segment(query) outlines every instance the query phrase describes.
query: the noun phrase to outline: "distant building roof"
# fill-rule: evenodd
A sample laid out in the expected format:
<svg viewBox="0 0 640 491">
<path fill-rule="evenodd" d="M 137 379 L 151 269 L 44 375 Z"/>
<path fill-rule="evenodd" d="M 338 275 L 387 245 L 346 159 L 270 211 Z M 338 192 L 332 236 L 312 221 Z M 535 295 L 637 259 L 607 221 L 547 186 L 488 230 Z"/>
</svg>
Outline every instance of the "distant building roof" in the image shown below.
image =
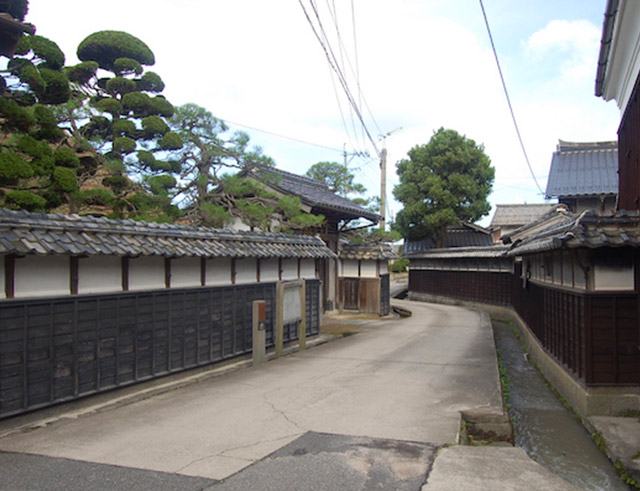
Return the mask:
<svg viewBox="0 0 640 491">
<path fill-rule="evenodd" d="M 112 255 L 122 256 L 209 257 L 290 257 L 311 258 L 336 257 L 321 239 L 310 236 L 236 231 L 155 223 L 66 215 L 33 213 L 0 209 L 0 254 L 27 254 Z"/>
<path fill-rule="evenodd" d="M 514 240 L 507 254 L 511 256 L 534 253 L 563 248 L 575 248 L 626 247 L 640 247 L 640 215 L 636 212 L 620 212 L 612 216 L 598 216 L 593 211 L 589 210 L 578 215 L 563 210 L 556 215 L 550 215 L 546 221 L 538 223 L 529 230 L 522 230 L 518 238 Z"/>
<path fill-rule="evenodd" d="M 537 219 L 541 216 L 550 211 L 557 205 L 553 204 L 542 203 L 540 204 L 500 204 L 496 205 L 496 209 L 490 225 L 492 227 L 518 227 L 524 225 Z"/>
<path fill-rule="evenodd" d="M 387 260 L 399 258 L 398 256 L 390 244 L 345 244 L 340 246 L 339 255 L 340 259 L 367 260 Z"/>
<path fill-rule="evenodd" d="M 491 236 L 490 230 L 474 224 L 466 223 L 460 223 L 462 224 L 448 227 L 443 246 L 444 248 L 467 247 L 474 247 L 491 246 L 493 242 Z M 405 240 L 404 253 L 409 256 L 427 251 L 436 248 L 436 241 L 432 238 L 427 238 L 420 240 Z"/>
<path fill-rule="evenodd" d="M 609 194 L 618 194 L 618 155 L 617 142 L 605 142 L 579 143 L 560 141 L 553 156 L 545 194 L 548 198 L 555 197 L 570 197 Z"/>
<path fill-rule="evenodd" d="M 266 176 L 271 178 L 266 184 L 281 192 L 300 197 L 303 203 L 314 208 L 329 210 L 350 218 L 365 218 L 376 223 L 380 219 L 379 215 L 356 204 L 347 198 L 338 195 L 332 191 L 324 184 L 308 177 L 302 176 L 274 168 L 254 168 L 249 173 L 261 179 Z"/>
<path fill-rule="evenodd" d="M 504 257 L 509 247 L 505 245 L 494 245 L 493 246 L 467 247 L 433 249 L 427 250 L 419 254 L 415 254 L 410 257 L 413 259 L 427 258 L 430 259 L 448 259 L 471 258 L 495 258 Z"/>
</svg>

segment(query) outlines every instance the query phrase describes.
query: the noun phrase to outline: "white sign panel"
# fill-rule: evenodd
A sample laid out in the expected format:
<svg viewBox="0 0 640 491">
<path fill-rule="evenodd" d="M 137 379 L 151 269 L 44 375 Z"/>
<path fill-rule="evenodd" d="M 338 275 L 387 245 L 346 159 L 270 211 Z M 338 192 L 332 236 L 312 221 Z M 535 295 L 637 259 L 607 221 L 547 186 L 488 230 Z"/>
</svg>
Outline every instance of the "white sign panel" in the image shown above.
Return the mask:
<svg viewBox="0 0 640 491">
<path fill-rule="evenodd" d="M 285 287 L 284 291 L 283 306 L 283 320 L 284 324 L 287 324 L 301 320 L 300 285 L 296 284 L 290 287 Z"/>
</svg>

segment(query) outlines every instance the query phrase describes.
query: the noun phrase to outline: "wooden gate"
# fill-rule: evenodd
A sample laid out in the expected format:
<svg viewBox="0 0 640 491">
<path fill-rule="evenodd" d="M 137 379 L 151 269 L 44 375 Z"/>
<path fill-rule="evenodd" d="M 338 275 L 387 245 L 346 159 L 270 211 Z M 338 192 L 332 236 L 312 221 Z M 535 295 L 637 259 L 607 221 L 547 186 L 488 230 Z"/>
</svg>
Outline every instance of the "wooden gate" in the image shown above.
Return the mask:
<svg viewBox="0 0 640 491">
<path fill-rule="evenodd" d="M 348 310 L 359 310 L 359 278 L 342 278 L 343 309 Z"/>
</svg>

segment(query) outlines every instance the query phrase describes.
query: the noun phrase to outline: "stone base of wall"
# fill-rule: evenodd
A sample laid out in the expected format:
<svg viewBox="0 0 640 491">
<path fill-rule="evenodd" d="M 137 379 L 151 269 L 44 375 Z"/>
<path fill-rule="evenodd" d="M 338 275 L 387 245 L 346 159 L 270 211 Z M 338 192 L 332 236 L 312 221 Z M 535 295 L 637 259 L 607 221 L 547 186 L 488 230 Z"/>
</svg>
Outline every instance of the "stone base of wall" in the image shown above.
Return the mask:
<svg viewBox="0 0 640 491">
<path fill-rule="evenodd" d="M 540 371 L 546 379 L 583 419 L 589 416 L 617 416 L 629 411 L 640 411 L 640 386 L 626 387 L 586 387 L 576 380 L 550 355 L 546 352 L 533 333 L 515 311 L 511 308 L 464 301 L 436 295 L 412 292 L 408 293 L 411 300 L 462 306 L 489 313 L 493 317 L 504 320 L 512 320 L 519 328 L 530 360 Z"/>
</svg>

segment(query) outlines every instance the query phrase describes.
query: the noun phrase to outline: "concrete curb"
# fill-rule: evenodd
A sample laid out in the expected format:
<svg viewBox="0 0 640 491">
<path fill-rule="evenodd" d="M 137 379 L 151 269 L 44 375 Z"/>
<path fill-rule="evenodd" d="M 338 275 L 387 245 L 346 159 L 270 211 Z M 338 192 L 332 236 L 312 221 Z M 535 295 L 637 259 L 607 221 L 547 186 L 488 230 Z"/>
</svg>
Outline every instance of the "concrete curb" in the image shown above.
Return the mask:
<svg viewBox="0 0 640 491">
<path fill-rule="evenodd" d="M 162 382 L 162 378 L 143 382 L 104 393 L 99 393 L 77 401 L 73 401 L 41 410 L 55 413 L 50 416 L 37 418 L 38 411 L 0 422 L 0 438 L 16 433 L 38 429 L 64 419 L 76 419 L 85 415 L 116 408 L 137 402 L 213 378 L 222 376 L 252 366 L 251 355 L 225 362 L 220 362 L 209 367 L 198 367 L 169 375 L 165 378 L 175 377 L 171 380 Z M 339 338 L 336 335 L 322 335 L 307 340 L 306 347 L 311 349 Z M 285 347 L 283 357 L 300 351 L 296 344 Z M 267 354 L 267 361 L 276 359 L 275 352 L 271 352 Z M 101 397 L 106 400 L 91 404 L 91 399 Z M 16 425 L 10 425 L 14 420 Z M 2 426 L 9 426 L 5 430 Z"/>
</svg>

